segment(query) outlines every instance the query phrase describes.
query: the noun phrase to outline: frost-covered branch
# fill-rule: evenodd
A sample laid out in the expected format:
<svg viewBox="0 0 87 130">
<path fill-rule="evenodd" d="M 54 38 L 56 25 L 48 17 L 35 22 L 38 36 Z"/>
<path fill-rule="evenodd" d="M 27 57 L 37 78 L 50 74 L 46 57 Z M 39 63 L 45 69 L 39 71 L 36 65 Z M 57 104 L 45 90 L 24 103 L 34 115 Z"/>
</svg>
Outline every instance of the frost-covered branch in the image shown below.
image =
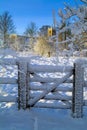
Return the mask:
<svg viewBox="0 0 87 130">
<path fill-rule="evenodd" d="M 83 2 L 87 4 L 87 0 L 80 0 Z"/>
<path fill-rule="evenodd" d="M 60 33 L 63 37 L 65 35 L 65 39 L 63 38 L 62 41 L 58 42 L 59 44 L 64 43 L 70 44 L 71 43 L 72 45 L 72 42 L 74 46 L 76 42 L 77 43 L 80 43 L 77 45 L 82 46 L 79 44 L 84 42 L 82 41 L 87 41 L 85 37 L 85 40 L 83 40 L 83 39 L 87 32 L 87 7 L 84 5 L 80 6 L 77 8 L 73 8 L 69 6 L 65 3 L 65 12 L 64 12 L 60 9 L 58 12 L 59 15 L 61 19 L 61 23 L 59 24 L 58 25 L 59 35 Z"/>
</svg>

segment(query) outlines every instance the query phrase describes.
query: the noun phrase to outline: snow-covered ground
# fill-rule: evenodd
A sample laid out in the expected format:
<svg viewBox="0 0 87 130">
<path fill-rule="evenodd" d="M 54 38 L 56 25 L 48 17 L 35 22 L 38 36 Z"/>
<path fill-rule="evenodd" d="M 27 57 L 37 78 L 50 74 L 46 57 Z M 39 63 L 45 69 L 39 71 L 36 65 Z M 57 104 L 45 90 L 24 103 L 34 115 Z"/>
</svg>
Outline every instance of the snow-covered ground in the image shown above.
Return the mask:
<svg viewBox="0 0 87 130">
<path fill-rule="evenodd" d="M 83 118 L 79 119 L 72 118 L 71 113 L 72 115 L 71 110 L 62 109 L 64 110 L 58 109 L 48 109 L 44 108 L 44 109 L 37 108 L 33 108 L 25 110 L 19 110 L 17 109 L 18 105 L 17 103 L 1 103 L 0 106 L 0 130 L 84 130 L 82 129 L 86 130 L 87 128 L 87 109 L 85 106 L 84 109 L 83 114 L 84 114 Z M 67 62 L 67 60 L 59 59 L 60 63 L 58 63 L 58 59 L 53 58 L 55 57 L 49 58 L 45 58 L 34 56 L 29 58 L 31 59 L 30 60 L 31 64 L 47 64 L 51 65 L 60 64 L 66 64 Z M 2 85 L 4 86 L 0 86 L 0 95 L 4 95 L 4 96 L 8 95 L 12 95 L 16 97 L 17 95 L 17 86 L 13 85 L 14 86 L 8 85 Z M 71 64 L 73 60 L 73 58 L 68 61 Z M 15 76 L 14 73 L 13 76 Z M 9 73 L 8 74 L 9 76 Z"/>
<path fill-rule="evenodd" d="M 75 119 L 71 117 L 71 111 L 69 110 L 61 110 L 45 109 L 38 109 L 32 108 L 29 110 L 25 110 L 27 111 L 22 110 L 18 111 L 17 108 L 17 104 L 12 106 L 11 107 L 9 103 L 8 106 L 5 108 L 0 108 L 0 130 L 84 130 L 82 129 L 86 130 L 87 126 L 87 113 L 85 108 L 84 114 L 85 113 L 84 117 L 81 119 Z"/>
</svg>

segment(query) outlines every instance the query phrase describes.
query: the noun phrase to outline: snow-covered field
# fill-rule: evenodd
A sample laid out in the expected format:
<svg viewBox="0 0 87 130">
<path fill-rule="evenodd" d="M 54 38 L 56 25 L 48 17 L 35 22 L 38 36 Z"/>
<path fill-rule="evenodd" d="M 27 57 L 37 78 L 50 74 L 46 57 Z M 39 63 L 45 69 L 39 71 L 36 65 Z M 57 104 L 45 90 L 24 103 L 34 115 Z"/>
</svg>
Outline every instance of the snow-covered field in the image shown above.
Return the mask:
<svg viewBox="0 0 87 130">
<path fill-rule="evenodd" d="M 9 108 L 5 108 L 0 110 L 0 130 L 84 130 L 82 129 L 86 130 L 87 126 L 87 116 L 86 112 L 84 118 L 80 119 L 73 119 L 70 115 L 71 112 L 66 110 L 60 110 L 44 109 L 33 109 L 35 108 L 28 110 L 24 111 L 22 110 L 18 111 L 16 107 L 16 106 L 13 105 L 11 108 L 9 105 Z"/>
<path fill-rule="evenodd" d="M 45 109 L 47 108 L 42 109 L 38 108 L 34 108 L 28 109 L 24 111 L 25 110 L 18 110 L 17 107 L 18 104 L 16 103 L 1 103 L 0 106 L 0 130 L 84 130 L 82 129 L 86 130 L 87 128 L 87 109 L 85 106 L 84 109 L 83 115 L 84 114 L 83 118 L 79 119 L 76 119 L 72 118 L 71 113 L 72 115 L 71 110 L 69 110 L 63 109 L 65 110 L 57 109 Z M 31 64 L 50 64 L 54 65 L 59 63 L 58 62 L 58 60 L 53 57 L 51 58 L 40 58 L 42 57 L 32 56 L 34 57 L 30 57 L 30 60 Z M 16 97 L 17 95 L 17 86 L 3 85 L 4 86 L 0 86 L 0 95 L 4 95 L 5 96 L 10 94 Z M 59 64 L 67 64 L 67 60 L 59 59 L 60 63 Z M 70 59 L 69 61 L 71 65 L 73 59 Z M 13 75 L 14 77 L 14 74 Z"/>
</svg>

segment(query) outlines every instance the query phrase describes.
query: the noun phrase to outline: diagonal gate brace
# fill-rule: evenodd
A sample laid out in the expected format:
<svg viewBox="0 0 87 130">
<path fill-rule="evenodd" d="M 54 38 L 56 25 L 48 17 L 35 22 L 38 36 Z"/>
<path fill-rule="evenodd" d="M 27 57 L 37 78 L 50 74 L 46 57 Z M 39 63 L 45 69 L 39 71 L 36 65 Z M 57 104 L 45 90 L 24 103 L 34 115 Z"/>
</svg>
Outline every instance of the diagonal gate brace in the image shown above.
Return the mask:
<svg viewBox="0 0 87 130">
<path fill-rule="evenodd" d="M 62 77 L 60 81 L 56 82 L 55 83 L 55 84 L 48 89 L 44 90 L 40 95 L 30 100 L 29 101 L 28 103 L 29 107 L 33 107 L 39 100 L 45 97 L 45 95 L 49 93 L 50 92 L 51 92 L 56 89 L 56 86 L 59 85 L 67 80 L 67 78 L 69 78 L 72 74 L 72 72 L 67 73 L 63 78 Z"/>
</svg>

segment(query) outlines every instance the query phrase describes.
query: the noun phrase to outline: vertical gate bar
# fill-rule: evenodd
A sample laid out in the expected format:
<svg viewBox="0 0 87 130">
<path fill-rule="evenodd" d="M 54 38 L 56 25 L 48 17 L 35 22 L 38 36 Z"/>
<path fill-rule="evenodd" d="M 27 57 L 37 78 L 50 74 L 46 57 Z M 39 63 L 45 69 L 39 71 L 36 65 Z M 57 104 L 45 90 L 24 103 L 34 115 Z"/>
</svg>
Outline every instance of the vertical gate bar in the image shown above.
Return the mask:
<svg viewBox="0 0 87 130">
<path fill-rule="evenodd" d="M 27 104 L 26 100 L 26 96 L 27 82 L 27 62 L 21 61 L 21 59 L 18 63 L 18 97 L 19 103 L 18 108 L 20 109 L 21 108 L 26 109 L 26 104 Z"/>
<path fill-rule="evenodd" d="M 29 82 L 30 74 L 28 70 L 28 65 L 29 63 L 27 61 L 27 67 L 26 80 L 26 107 L 28 107 L 29 95 Z"/>
<path fill-rule="evenodd" d="M 75 67 L 74 72 L 74 77 L 73 88 L 73 92 L 72 96 L 73 94 L 72 101 L 72 116 L 75 118 L 81 118 L 83 115 L 83 92 L 84 78 L 84 72 L 82 64 L 79 59 L 74 65 L 74 69 Z"/>
</svg>

